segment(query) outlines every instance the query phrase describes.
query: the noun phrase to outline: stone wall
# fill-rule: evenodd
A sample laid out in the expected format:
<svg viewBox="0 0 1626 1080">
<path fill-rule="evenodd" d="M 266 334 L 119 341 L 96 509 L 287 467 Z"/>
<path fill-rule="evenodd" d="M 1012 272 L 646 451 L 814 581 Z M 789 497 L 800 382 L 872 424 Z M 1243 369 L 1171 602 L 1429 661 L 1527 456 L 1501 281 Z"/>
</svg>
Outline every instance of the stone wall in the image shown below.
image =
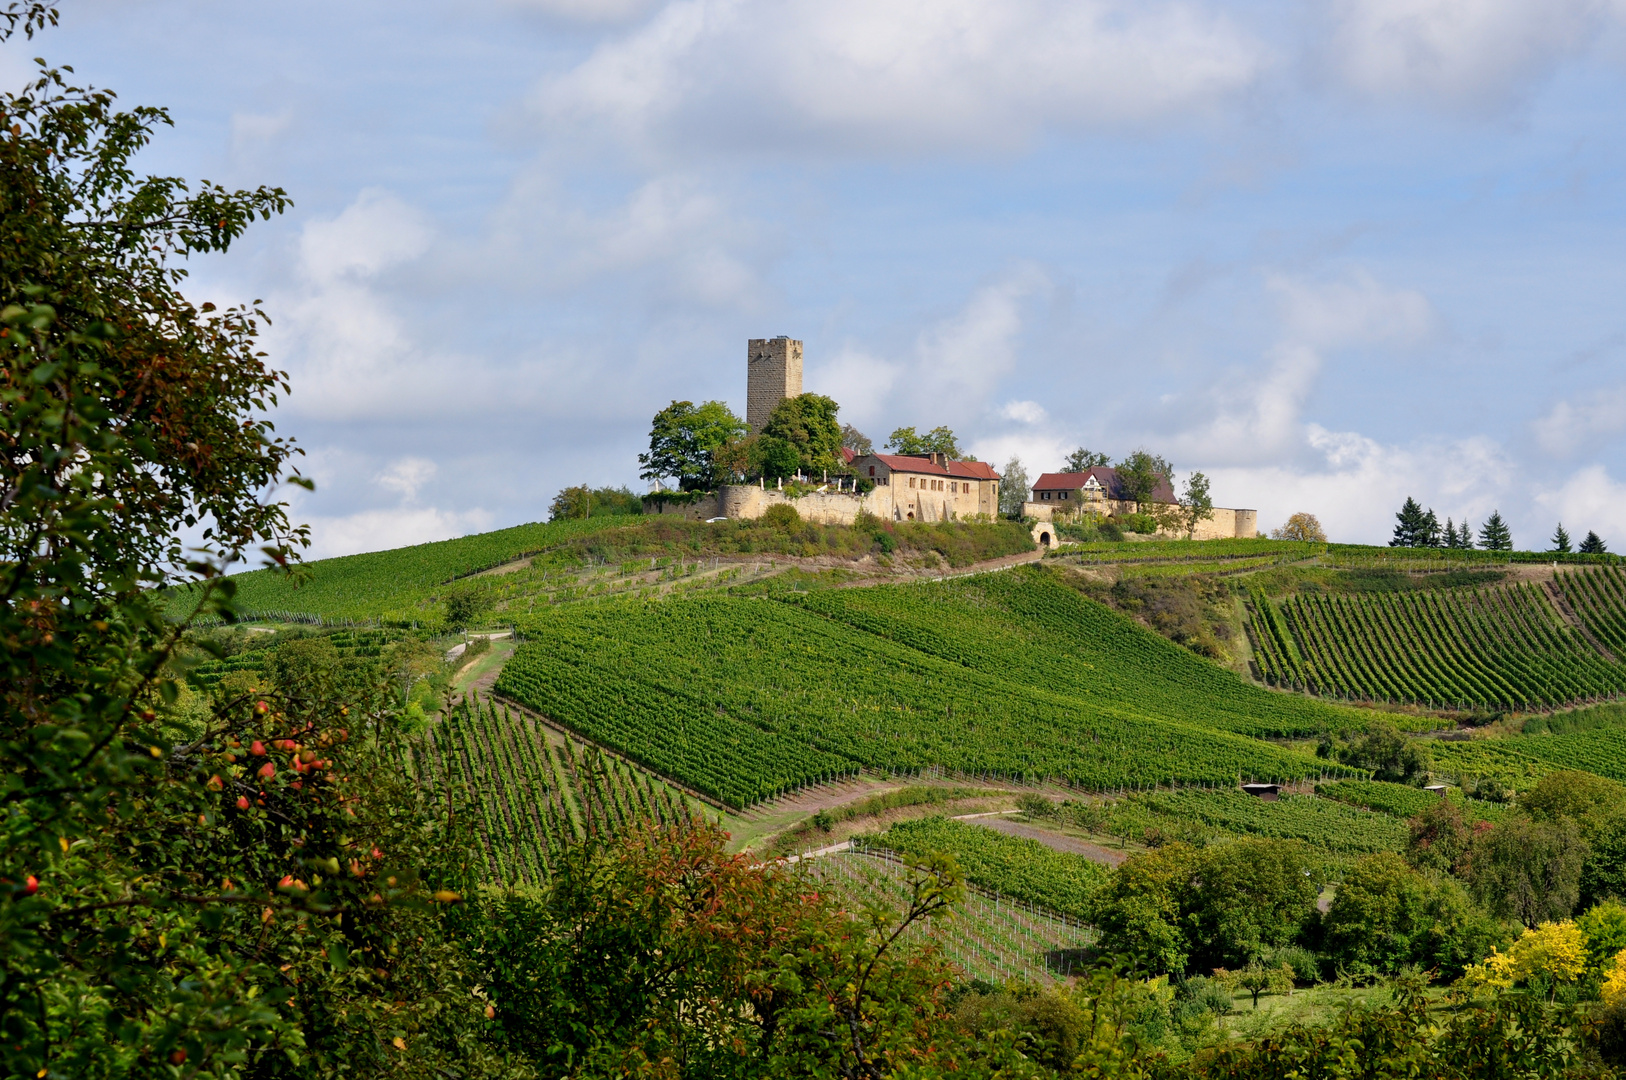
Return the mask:
<svg viewBox="0 0 1626 1080">
<path fill-rule="evenodd" d="M 1257 511 L 1252 509 L 1239 509 L 1215 507 L 1211 518 L 1199 523 L 1192 538 L 1199 540 L 1240 538 L 1254 538 L 1257 533 Z M 1065 504 L 1032 501 L 1024 503 L 1023 514 L 1041 522 L 1054 522 L 1058 511 L 1066 509 Z M 1124 502 L 1106 502 L 1108 512 L 1121 515 L 1134 512 L 1135 504 Z M 1182 532 L 1173 535 L 1183 536 Z"/>
</svg>

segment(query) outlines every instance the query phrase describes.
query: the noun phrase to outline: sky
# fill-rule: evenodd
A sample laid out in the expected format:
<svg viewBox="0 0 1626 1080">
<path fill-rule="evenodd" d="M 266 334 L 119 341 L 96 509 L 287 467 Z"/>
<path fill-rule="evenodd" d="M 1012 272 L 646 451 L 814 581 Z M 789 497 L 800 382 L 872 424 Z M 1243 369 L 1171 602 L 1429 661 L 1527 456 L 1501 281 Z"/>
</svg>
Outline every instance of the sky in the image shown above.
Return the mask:
<svg viewBox="0 0 1626 1080">
<path fill-rule="evenodd" d="M 374 550 L 544 519 L 554 493 L 578 482 L 646 490 L 636 463 L 654 413 L 674 399 L 726 401 L 744 413 L 746 340 L 783 334 L 805 341 L 806 383 L 879 444 L 894 427 L 950 425 L 976 457 L 1048 472 L 1076 445 L 1121 457 L 1142 446 L 1211 478 L 1216 504 L 1257 509 L 1262 529 L 1307 510 L 1340 542 L 1385 542 L 1407 495 L 1460 522 L 1501 510 L 1520 548 L 1543 549 L 1556 524 L 1626 544 L 1626 0 L 1192 0 L 490 0 L 248 4 L 209 0 L 61 0 L 61 27 L 0 49 L 0 81 L 19 86 L 38 55 L 133 105 L 164 105 L 174 120 L 137 162 L 147 172 L 287 190 L 296 205 L 222 254 L 194 260 L 186 292 L 197 302 L 263 301 L 271 359 L 294 383 L 273 419 L 304 448 L 315 493 L 287 489 L 294 517 L 313 526 L 312 558 Z"/>
</svg>

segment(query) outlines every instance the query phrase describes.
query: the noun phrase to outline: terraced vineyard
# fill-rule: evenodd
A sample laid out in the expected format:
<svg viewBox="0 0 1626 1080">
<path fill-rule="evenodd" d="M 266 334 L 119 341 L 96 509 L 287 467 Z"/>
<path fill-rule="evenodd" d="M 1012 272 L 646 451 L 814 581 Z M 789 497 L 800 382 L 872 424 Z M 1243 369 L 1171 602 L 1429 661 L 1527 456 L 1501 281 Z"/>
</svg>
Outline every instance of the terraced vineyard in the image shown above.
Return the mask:
<svg viewBox="0 0 1626 1080">
<path fill-rule="evenodd" d="M 1215 728 L 1259 723 L 1215 700 L 1224 691 L 1267 707 L 1285 702 L 1300 726 L 1330 726 L 1348 715 L 1318 703 L 1274 697 L 1080 599 L 1074 607 L 1145 652 L 1162 648 L 1167 665 L 1146 664 L 1140 683 L 1116 675 L 1092 693 L 1079 691 L 1077 678 L 1037 690 L 816 613 L 800 604 L 715 596 L 555 610 L 535 619 L 496 684 L 497 690 L 608 747 L 737 808 L 799 785 L 846 775 L 862 767 L 905 774 L 936 766 L 970 777 L 1057 779 L 1092 790 L 1138 789 L 1165 784 L 1234 784 L 1238 778 L 1302 779 L 1354 774 L 1340 766 Z M 1025 582 L 1040 606 L 1066 592 L 1041 576 L 1011 578 L 1018 599 Z M 951 584 L 844 591 L 924 597 Z M 987 649 L 998 650 L 1009 623 L 996 617 L 984 626 Z M 1076 674 L 1084 667 L 1074 657 L 1057 659 Z"/>
<path fill-rule="evenodd" d="M 989 892 L 1021 900 L 1081 919 L 1089 917 L 1091 895 L 1108 875 L 1107 867 L 1078 855 L 1054 850 L 1031 839 L 1007 835 L 985 827 L 943 817 L 930 817 L 896 824 L 878 836 L 863 839 L 863 847 L 894 851 L 904 855 L 919 857 L 938 850 L 953 855 L 968 881 Z"/>
<path fill-rule="evenodd" d="M 1610 662 L 1561 618 L 1543 592 L 1527 582 L 1508 586 L 1352 596 L 1300 595 L 1277 604 L 1255 591 L 1250 629 L 1262 675 L 1270 683 L 1336 698 L 1458 708 L 1487 707 L 1526 709 L 1605 699 L 1626 692 L 1626 665 Z"/>
<path fill-rule="evenodd" d="M 970 976 L 1000 985 L 1015 978 L 1038 985 L 1064 980 L 1076 967 L 1083 968 L 1082 952 L 1095 938 L 1094 932 L 1072 919 L 1055 917 L 1029 904 L 1006 897 L 993 898 L 972 888 L 950 916 L 909 930 L 907 940 L 934 943 L 948 960 Z M 872 902 L 901 912 L 907 903 L 910 869 L 894 860 L 853 852 L 812 859 L 800 864 L 813 879 L 840 892 L 854 911 Z"/>
<path fill-rule="evenodd" d="M 320 635 L 331 643 L 341 658 L 378 657 L 384 646 L 407 636 L 399 630 L 376 629 L 372 630 L 339 630 Z M 213 685 L 230 673 L 240 671 L 259 672 L 271 656 L 268 648 L 247 650 L 222 660 L 215 660 L 199 665 L 187 674 L 188 682 L 199 688 Z"/>
<path fill-rule="evenodd" d="M 1229 833 L 1305 841 L 1320 850 L 1343 854 L 1359 854 L 1403 848 L 1408 834 L 1406 823 L 1391 816 L 1316 796 L 1284 795 L 1276 801 L 1266 801 L 1236 790 L 1187 791 L 1141 793 L 1134 798 L 1134 803 L 1168 819 L 1198 821 Z"/>
<path fill-rule="evenodd" d="M 831 619 L 956 664 L 1028 686 L 1050 688 L 1071 699 L 1094 704 L 1109 704 L 1204 727 L 1257 736 L 1307 735 L 1361 724 L 1357 713 L 1300 697 L 1266 692 L 1081 595 L 1038 567 L 938 583 L 827 591 L 800 598 L 802 605 Z"/>
<path fill-rule="evenodd" d="M 1528 787 L 1543 774 L 1559 770 L 1583 770 L 1616 780 L 1626 781 L 1626 730 L 1615 726 L 1558 735 L 1536 735 L 1504 739 L 1485 739 L 1435 744 L 1436 771 L 1451 771 L 1460 776 L 1493 776 L 1517 789 Z"/>
<path fill-rule="evenodd" d="M 1439 802 L 1442 796 L 1408 785 L 1366 780 L 1341 780 L 1318 785 L 1317 792 L 1320 796 L 1405 819 L 1413 817 Z M 1458 790 L 1451 790 L 1444 796 L 1460 807 L 1468 820 L 1495 820 L 1507 813 L 1507 805 L 1466 798 Z"/>
<path fill-rule="evenodd" d="M 1592 570 L 1576 572 L 1561 572 L 1555 575 L 1555 584 L 1584 626 L 1619 659 L 1626 660 L 1626 572 L 1617 567 L 1601 567 Z"/>
<path fill-rule="evenodd" d="M 549 852 L 594 833 L 618 831 L 641 817 L 669 824 L 692 817 L 697 807 L 680 792 L 592 747 L 547 734 L 528 719 L 488 700 L 471 704 L 467 698 L 438 722 L 413 752 L 412 766 L 418 778 L 438 792 L 454 787 L 466 794 L 478 815 L 477 827 L 487 858 L 487 880 L 501 884 L 544 883 L 549 877 Z"/>
</svg>

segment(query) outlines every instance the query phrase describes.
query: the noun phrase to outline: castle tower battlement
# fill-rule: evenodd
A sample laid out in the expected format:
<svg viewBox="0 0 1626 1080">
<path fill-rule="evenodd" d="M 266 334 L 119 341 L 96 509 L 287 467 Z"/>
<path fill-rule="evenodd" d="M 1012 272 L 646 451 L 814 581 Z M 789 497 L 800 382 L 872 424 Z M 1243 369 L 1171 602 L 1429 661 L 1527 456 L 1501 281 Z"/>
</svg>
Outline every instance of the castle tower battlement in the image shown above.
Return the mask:
<svg viewBox="0 0 1626 1080">
<path fill-rule="evenodd" d="M 748 376 L 746 420 L 752 433 L 759 433 L 769 420 L 774 409 L 782 399 L 802 395 L 803 369 L 803 342 L 783 336 L 770 339 L 750 339 L 748 343 Z"/>
</svg>

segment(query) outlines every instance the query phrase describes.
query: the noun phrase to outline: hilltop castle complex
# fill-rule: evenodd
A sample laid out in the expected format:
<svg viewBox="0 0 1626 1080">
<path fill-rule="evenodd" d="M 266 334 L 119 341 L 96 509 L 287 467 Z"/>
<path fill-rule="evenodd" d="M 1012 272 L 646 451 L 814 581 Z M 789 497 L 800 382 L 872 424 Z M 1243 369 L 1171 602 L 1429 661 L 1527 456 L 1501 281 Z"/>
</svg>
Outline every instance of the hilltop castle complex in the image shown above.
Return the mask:
<svg viewBox="0 0 1626 1080">
<path fill-rule="evenodd" d="M 845 452 L 852 477 L 820 478 L 817 490 L 794 497 L 765 483 L 721 486 L 715 494 L 689 504 L 656 502 L 657 512 L 704 520 L 713 518 L 756 519 L 774 504 L 792 504 L 803 519 L 826 524 L 853 524 L 861 510 L 892 521 L 949 521 L 998 516 L 1001 476 L 986 462 L 949 459 L 946 455 L 854 454 Z M 748 341 L 746 422 L 753 434 L 761 433 L 779 402 L 803 393 L 803 342 L 781 336 Z M 1045 523 L 1072 512 L 1133 513 L 1137 505 L 1122 498 L 1121 484 L 1114 469 L 1100 466 L 1080 474 L 1045 473 L 1034 486 L 1031 499 L 1023 505 L 1025 515 Z M 1215 508 L 1213 518 L 1199 524 L 1195 538 L 1254 537 L 1257 523 L 1256 511 Z M 1154 502 L 1175 503 L 1173 490 L 1165 483 L 1153 493 Z M 1053 542 L 1050 529 L 1034 530 L 1045 546 Z"/>
</svg>

